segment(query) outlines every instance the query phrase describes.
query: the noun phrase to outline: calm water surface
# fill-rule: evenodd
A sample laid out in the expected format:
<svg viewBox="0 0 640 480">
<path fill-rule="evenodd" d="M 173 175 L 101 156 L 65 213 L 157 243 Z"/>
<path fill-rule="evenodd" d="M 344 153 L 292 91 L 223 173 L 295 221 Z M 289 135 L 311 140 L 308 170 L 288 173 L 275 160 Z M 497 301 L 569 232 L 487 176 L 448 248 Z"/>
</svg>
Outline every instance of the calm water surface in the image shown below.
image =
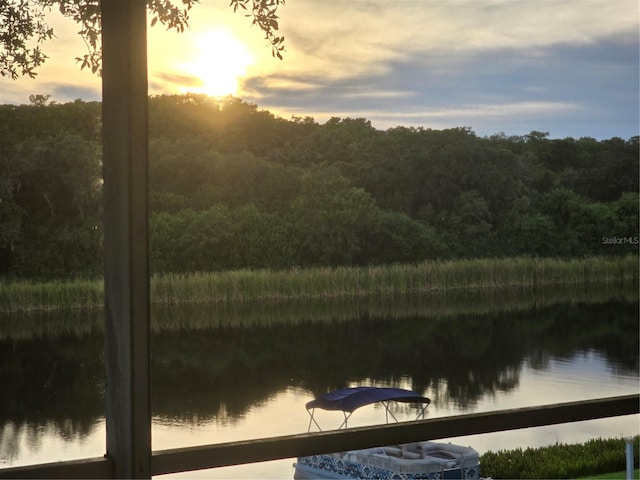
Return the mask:
<svg viewBox="0 0 640 480">
<path fill-rule="evenodd" d="M 305 432 L 310 421 L 303 404 L 315 396 L 335 388 L 367 384 L 404 387 L 416 390 L 433 399 L 427 418 L 636 393 L 639 388 L 638 355 L 638 293 L 599 288 L 595 291 L 495 293 L 478 292 L 448 296 L 263 306 L 239 309 L 183 308 L 154 312 L 152 340 L 153 450 Z M 0 332 L 0 467 L 97 456 L 104 454 L 105 432 L 102 403 L 104 389 L 101 317 L 99 313 L 5 319 Z M 638 434 L 638 415 L 617 418 L 450 439 L 483 451 L 505 448 L 537 446 L 560 442 L 582 442 L 594 437 L 616 437 Z M 292 478 L 292 459 L 266 463 L 173 475 L 192 478 Z M 384 409 L 369 406 L 355 412 L 349 426 L 384 423 Z M 335 428 L 343 421 L 340 413 L 324 412 L 317 419 L 325 429 Z M 413 420 L 415 412 L 404 407 L 395 413 L 402 420 Z"/>
</svg>

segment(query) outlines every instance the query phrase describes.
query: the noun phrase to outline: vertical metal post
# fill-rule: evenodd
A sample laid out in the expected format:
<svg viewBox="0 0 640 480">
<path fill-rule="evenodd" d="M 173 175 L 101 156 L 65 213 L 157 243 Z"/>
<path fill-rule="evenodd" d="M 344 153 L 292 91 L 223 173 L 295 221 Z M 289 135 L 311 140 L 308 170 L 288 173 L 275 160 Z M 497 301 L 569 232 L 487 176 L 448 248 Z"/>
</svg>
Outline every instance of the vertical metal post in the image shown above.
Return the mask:
<svg viewBox="0 0 640 480">
<path fill-rule="evenodd" d="M 146 15 L 146 0 L 103 0 L 101 4 L 103 60 L 102 83 L 103 93 L 104 240 L 106 367 L 107 373 L 106 402 L 107 456 L 113 460 L 115 478 L 150 478 L 151 444 L 149 349 L 149 280 L 148 257 L 147 179 L 148 138 Z"/>
<path fill-rule="evenodd" d="M 626 480 L 633 480 L 634 476 L 634 464 L 633 437 L 626 438 Z"/>
</svg>

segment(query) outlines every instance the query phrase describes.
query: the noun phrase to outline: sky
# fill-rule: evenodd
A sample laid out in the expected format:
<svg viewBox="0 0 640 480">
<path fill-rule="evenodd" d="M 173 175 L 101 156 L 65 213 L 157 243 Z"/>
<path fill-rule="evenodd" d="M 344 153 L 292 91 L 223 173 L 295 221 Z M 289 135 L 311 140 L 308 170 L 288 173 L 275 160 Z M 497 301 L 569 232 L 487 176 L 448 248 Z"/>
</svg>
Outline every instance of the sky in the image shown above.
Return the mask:
<svg viewBox="0 0 640 480">
<path fill-rule="evenodd" d="M 240 13 L 232 13 L 228 0 L 204 0 L 191 11 L 190 29 L 181 34 L 156 26 L 148 30 L 149 94 L 171 94 L 191 91 L 218 95 L 231 94 L 285 119 L 310 116 L 321 124 L 333 117 L 366 118 L 378 129 L 406 126 L 439 129 L 469 126 L 478 135 L 524 135 L 534 130 L 549 133 L 550 138 L 628 138 L 639 135 L 640 98 L 639 3 L 633 0 L 289 0 L 279 9 L 280 33 L 285 36 L 284 60 L 274 59 L 262 32 Z M 51 95 L 51 100 L 61 103 L 80 99 L 88 101 L 100 99 L 100 79 L 87 70 L 81 71 L 75 59 L 86 52 L 76 24 L 54 12 L 49 17 L 57 37 L 43 47 L 50 58 L 35 80 L 0 78 L 0 104 L 26 104 L 30 94 Z"/>
</svg>

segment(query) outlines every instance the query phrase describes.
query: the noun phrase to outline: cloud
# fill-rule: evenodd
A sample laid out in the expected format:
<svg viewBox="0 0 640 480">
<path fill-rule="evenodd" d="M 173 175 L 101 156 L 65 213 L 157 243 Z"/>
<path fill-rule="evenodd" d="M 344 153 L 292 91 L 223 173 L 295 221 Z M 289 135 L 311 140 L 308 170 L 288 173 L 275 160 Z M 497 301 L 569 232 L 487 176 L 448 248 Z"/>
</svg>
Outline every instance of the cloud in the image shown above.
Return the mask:
<svg viewBox="0 0 640 480">
<path fill-rule="evenodd" d="M 510 128 L 526 133 L 534 129 L 565 135 L 603 137 L 612 134 L 627 137 L 638 134 L 639 8 L 637 0 L 473 0 L 295 0 L 280 7 L 280 33 L 286 36 L 285 60 L 275 61 L 261 31 L 242 15 L 233 15 L 225 2 L 204 2 L 191 10 L 191 29 L 180 35 L 157 27 L 149 30 L 149 76 L 152 93 L 172 93 L 201 81 L 179 69 L 201 34 L 221 25 L 246 44 L 256 62 L 248 68 L 237 96 L 287 118 L 291 114 L 316 117 L 319 121 L 333 116 L 369 118 L 379 129 L 402 124 L 435 128 L 469 125 L 478 131 L 493 133 Z M 73 59 L 86 49 L 77 36 L 77 25 L 60 23 L 58 40 L 47 52 L 52 54 L 51 64 L 41 71 L 39 81 L 8 84 L 0 78 L 0 101 L 25 101 L 30 93 L 51 93 L 61 84 L 69 85 L 66 91 L 58 88 L 56 95 L 68 96 L 85 87 L 87 95 L 100 90 L 100 80 L 78 69 Z M 211 45 L 212 57 L 221 45 Z"/>
<path fill-rule="evenodd" d="M 245 83 L 245 97 L 266 107 L 301 113 L 334 111 L 337 116 L 365 116 L 378 111 L 378 119 L 390 119 L 414 107 L 433 112 L 447 109 L 470 113 L 468 105 L 582 105 L 580 112 L 591 112 L 587 104 L 601 102 L 624 91 L 633 105 L 634 81 L 638 64 L 638 6 L 636 1 L 616 0 L 537 0 L 458 1 L 400 0 L 392 2 L 355 1 L 351 2 L 300 0 L 286 5 L 281 11 L 288 49 L 284 62 L 257 69 Z M 566 110 L 552 108 L 554 115 L 566 118 Z M 627 103 L 626 120 L 634 124 Z M 541 118 L 543 110 L 529 113 Z"/>
<path fill-rule="evenodd" d="M 473 124 L 481 130 L 493 129 L 493 133 L 515 126 L 526 132 L 534 129 L 577 132 L 578 128 L 585 128 L 577 135 L 604 136 L 595 131 L 612 132 L 618 129 L 618 136 L 632 136 L 638 131 L 638 48 L 636 27 L 610 34 L 610 29 L 605 30 L 602 38 L 584 42 L 584 35 L 566 34 L 518 48 L 518 42 L 492 42 L 490 48 L 478 48 L 477 44 L 449 48 L 445 45 L 417 45 L 399 55 L 377 58 L 375 69 L 353 69 L 341 64 L 327 65 L 325 70 L 287 71 L 247 79 L 246 86 L 250 101 L 252 92 L 260 92 L 254 99 L 265 108 L 314 116 L 322 120 L 332 116 L 366 117 L 380 128 L 403 122 L 434 127 L 434 122 L 447 127 Z"/>
<path fill-rule="evenodd" d="M 149 94 L 160 94 L 175 91 L 184 91 L 190 89 L 196 89 L 202 87 L 204 83 L 202 79 L 194 75 L 176 71 L 172 72 L 156 72 L 150 74 L 149 87 Z"/>
<path fill-rule="evenodd" d="M 287 61 L 281 67 L 288 71 L 312 70 L 325 72 L 329 78 L 347 78 L 368 73 L 384 73 L 384 63 L 390 59 L 403 60 L 416 55 L 439 55 L 441 51 L 458 58 L 484 51 L 515 49 L 534 55 L 537 50 L 559 45 L 585 45 L 622 35 L 637 40 L 638 5 L 635 1 L 611 0 L 536 0 L 459 1 L 402 0 L 391 2 L 349 2 L 302 0 L 285 5 L 282 10 L 283 28 L 289 41 Z"/>
<path fill-rule="evenodd" d="M 496 104 L 481 104 L 461 105 L 451 108 L 442 108 L 429 111 L 410 112 L 412 113 L 403 112 L 387 117 L 414 118 L 418 119 L 441 118 L 479 118 L 496 117 L 506 119 L 519 115 L 525 116 L 530 115 L 565 113 L 577 110 L 583 108 L 578 104 L 567 102 L 512 102 L 514 103 Z"/>
<path fill-rule="evenodd" d="M 567 102 L 514 102 L 498 104 L 468 104 L 449 107 L 416 107 L 392 112 L 381 110 L 363 108 L 354 113 L 354 110 L 318 109 L 311 113 L 307 110 L 301 110 L 291 109 L 291 115 L 298 115 L 304 113 L 313 117 L 320 121 L 325 121 L 334 116 L 345 118 L 355 118 L 359 117 L 369 119 L 376 127 L 384 129 L 400 125 L 411 126 L 429 126 L 434 129 L 434 124 L 442 128 L 449 128 L 459 126 L 472 126 L 478 123 L 482 125 L 489 122 L 493 125 L 501 124 L 508 126 L 512 118 L 528 119 L 532 117 L 562 115 L 570 114 L 583 109 L 583 105 Z M 497 129 L 489 133 L 497 133 Z"/>
<path fill-rule="evenodd" d="M 65 84 L 50 84 L 48 90 L 46 91 L 51 92 L 53 98 L 60 103 L 62 103 L 79 99 L 87 101 L 101 101 L 101 89 L 82 86 L 76 86 Z"/>
</svg>

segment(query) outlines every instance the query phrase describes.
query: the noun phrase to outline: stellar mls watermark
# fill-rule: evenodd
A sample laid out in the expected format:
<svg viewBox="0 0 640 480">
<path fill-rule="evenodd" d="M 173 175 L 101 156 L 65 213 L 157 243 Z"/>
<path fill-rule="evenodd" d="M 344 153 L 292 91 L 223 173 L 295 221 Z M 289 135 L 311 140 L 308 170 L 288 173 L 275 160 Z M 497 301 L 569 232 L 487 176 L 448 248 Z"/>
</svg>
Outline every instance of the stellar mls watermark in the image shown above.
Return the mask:
<svg viewBox="0 0 640 480">
<path fill-rule="evenodd" d="M 601 243 L 604 245 L 639 245 L 640 241 L 640 237 L 636 236 L 601 236 Z"/>
</svg>

